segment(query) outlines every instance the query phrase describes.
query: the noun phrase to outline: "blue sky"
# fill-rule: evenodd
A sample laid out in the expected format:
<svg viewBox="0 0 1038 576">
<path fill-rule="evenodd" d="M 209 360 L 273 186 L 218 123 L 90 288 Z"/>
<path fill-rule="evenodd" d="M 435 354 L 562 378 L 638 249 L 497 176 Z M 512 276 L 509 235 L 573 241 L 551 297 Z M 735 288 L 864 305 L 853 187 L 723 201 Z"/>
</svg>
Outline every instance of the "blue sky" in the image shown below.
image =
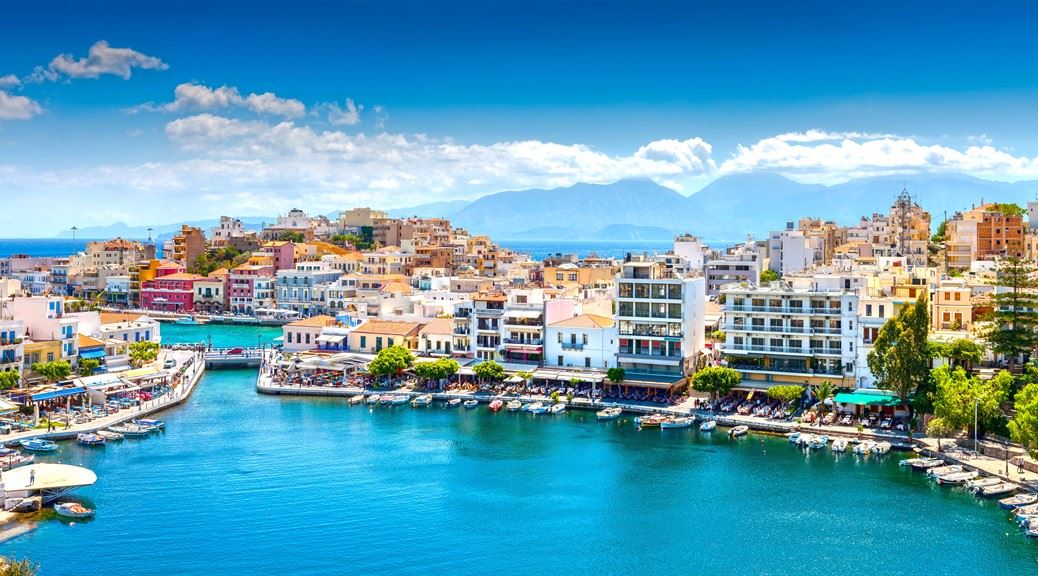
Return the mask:
<svg viewBox="0 0 1038 576">
<path fill-rule="evenodd" d="M 879 174 L 948 171 L 1001 180 L 1038 179 L 1037 63 L 1032 28 L 1036 10 L 1026 3 L 536 2 L 413 2 L 341 3 L 284 2 L 21 3 L 6 7 L 0 25 L 0 181 L 10 208 L 0 219 L 7 236 L 48 236 L 73 224 L 158 223 L 228 214 L 268 215 L 298 204 L 317 213 L 357 205 L 396 207 L 438 200 L 469 198 L 499 190 L 647 177 L 687 194 L 728 173 L 773 170 L 799 180 L 826 183 Z M 57 201 L 40 205 L 44 194 Z"/>
</svg>

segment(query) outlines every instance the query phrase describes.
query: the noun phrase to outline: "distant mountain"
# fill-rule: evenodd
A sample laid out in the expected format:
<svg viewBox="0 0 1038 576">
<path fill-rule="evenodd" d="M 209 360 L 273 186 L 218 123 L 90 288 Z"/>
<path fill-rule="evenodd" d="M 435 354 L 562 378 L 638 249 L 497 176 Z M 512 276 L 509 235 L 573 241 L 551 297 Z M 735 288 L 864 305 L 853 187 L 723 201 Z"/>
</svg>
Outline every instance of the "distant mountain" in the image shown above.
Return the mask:
<svg viewBox="0 0 1038 576">
<path fill-rule="evenodd" d="M 455 214 L 470 204 L 470 201 L 461 200 L 457 201 L 450 201 L 436 202 L 410 207 L 386 210 L 390 217 L 395 218 L 413 217 L 436 218 L 450 218 Z"/>
</svg>

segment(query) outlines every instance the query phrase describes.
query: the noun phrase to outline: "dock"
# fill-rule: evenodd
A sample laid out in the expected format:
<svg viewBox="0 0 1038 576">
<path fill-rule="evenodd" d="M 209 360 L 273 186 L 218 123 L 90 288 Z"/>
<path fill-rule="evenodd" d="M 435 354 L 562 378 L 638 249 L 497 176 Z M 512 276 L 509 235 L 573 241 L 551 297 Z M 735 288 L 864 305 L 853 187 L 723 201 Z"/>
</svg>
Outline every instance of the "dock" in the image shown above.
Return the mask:
<svg viewBox="0 0 1038 576">
<path fill-rule="evenodd" d="M 236 347 L 234 348 L 210 349 L 205 352 L 204 359 L 204 364 L 207 369 L 235 368 L 260 368 L 263 358 L 264 348 L 254 347 Z"/>
</svg>

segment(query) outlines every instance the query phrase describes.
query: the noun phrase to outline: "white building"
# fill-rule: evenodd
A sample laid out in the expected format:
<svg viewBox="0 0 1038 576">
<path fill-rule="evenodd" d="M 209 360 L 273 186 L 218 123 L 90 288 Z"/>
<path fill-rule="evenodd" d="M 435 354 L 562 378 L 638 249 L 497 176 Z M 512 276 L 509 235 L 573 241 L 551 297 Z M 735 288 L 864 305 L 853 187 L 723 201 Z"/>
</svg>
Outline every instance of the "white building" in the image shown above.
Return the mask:
<svg viewBox="0 0 1038 576">
<path fill-rule="evenodd" d="M 322 262 L 300 262 L 293 269 L 281 270 L 277 271 L 277 304 L 279 308 L 290 309 L 305 315 L 310 315 L 323 310 L 327 308 L 327 301 L 323 302 L 318 299 L 325 291 L 314 288 L 319 285 L 326 285 L 335 282 L 340 276 L 340 272 L 328 267 Z"/>
<path fill-rule="evenodd" d="M 807 270 L 811 268 L 818 259 L 818 254 L 821 248 L 822 238 L 809 237 L 801 230 L 788 229 L 771 232 L 769 236 L 769 245 L 770 269 L 783 276 Z"/>
<path fill-rule="evenodd" d="M 16 371 L 20 376 L 22 372 L 22 366 L 24 354 L 24 328 L 22 322 L 18 320 L 0 320 L 0 371 Z"/>
<path fill-rule="evenodd" d="M 682 262 L 684 271 L 689 272 L 701 271 L 704 267 L 706 247 L 698 237 L 689 234 L 685 234 L 675 238 L 672 251 Z"/>
<path fill-rule="evenodd" d="M 63 298 L 48 296 L 17 297 L 6 303 L 6 308 L 13 318 L 22 322 L 25 328 L 27 338 L 37 341 L 52 340 L 61 341 L 61 358 L 75 364 L 75 360 L 78 355 L 78 318 L 65 314 Z"/>
<path fill-rule="evenodd" d="M 584 314 L 550 324 L 545 330 L 545 366 L 606 369 L 616 366 L 617 334 L 616 324 L 612 318 L 590 314 Z"/>
</svg>

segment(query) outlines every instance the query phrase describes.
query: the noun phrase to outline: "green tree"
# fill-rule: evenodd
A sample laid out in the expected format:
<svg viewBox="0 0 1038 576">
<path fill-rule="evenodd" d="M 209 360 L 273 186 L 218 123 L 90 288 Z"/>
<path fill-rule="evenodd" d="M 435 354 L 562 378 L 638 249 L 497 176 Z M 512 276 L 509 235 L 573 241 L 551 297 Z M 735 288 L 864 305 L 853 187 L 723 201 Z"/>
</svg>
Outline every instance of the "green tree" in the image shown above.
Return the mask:
<svg viewBox="0 0 1038 576">
<path fill-rule="evenodd" d="M 983 334 L 994 352 L 1003 355 L 1009 359 L 1011 369 L 1015 368 L 1019 356 L 1030 354 L 1038 342 L 1038 279 L 1033 262 L 1015 257 L 1008 257 L 999 262 L 993 296 L 994 313 L 992 326 Z"/>
<path fill-rule="evenodd" d="M 492 360 L 487 360 L 473 367 L 473 371 L 482 383 L 488 381 L 493 382 L 503 380 L 505 373 L 504 368 L 499 364 Z"/>
<path fill-rule="evenodd" d="M 741 382 L 741 374 L 737 371 L 731 368 L 718 366 L 711 366 L 705 368 L 694 374 L 690 383 L 691 388 L 697 391 L 708 393 L 713 397 L 724 395 Z"/>
<path fill-rule="evenodd" d="M 80 359 L 78 367 L 78 371 L 81 376 L 89 376 L 93 374 L 95 369 L 97 369 L 100 365 L 100 360 L 88 358 L 86 359 Z"/>
<path fill-rule="evenodd" d="M 283 241 L 297 243 L 302 243 L 305 241 L 305 237 L 303 233 L 299 232 L 284 231 L 279 234 L 277 238 L 279 241 Z"/>
<path fill-rule="evenodd" d="M 942 439 L 950 437 L 955 431 L 955 429 L 947 423 L 947 421 L 940 417 L 933 417 L 928 423 L 926 429 L 926 434 L 931 437 L 938 439 L 938 451 L 943 450 L 942 443 L 941 444 Z"/>
<path fill-rule="evenodd" d="M 1012 438 L 1023 446 L 1032 457 L 1038 458 L 1038 384 L 1027 384 L 1014 398 L 1015 413 L 1013 419 L 1009 422 L 1008 427 Z"/>
<path fill-rule="evenodd" d="M 39 572 L 39 565 L 27 560 L 17 560 L 13 558 L 5 557 L 0 557 L 0 576 L 36 576 Z"/>
<path fill-rule="evenodd" d="M 154 361 L 157 359 L 160 350 L 160 346 L 157 342 L 146 341 L 142 340 L 131 344 L 129 348 L 129 354 L 131 361 L 134 365 L 139 367 Z"/>
<path fill-rule="evenodd" d="M 996 377 L 986 381 L 970 376 L 961 368 L 940 367 L 934 370 L 936 385 L 933 404 L 934 414 L 955 430 L 972 430 L 975 423 L 979 426 L 978 433 L 987 430 L 1000 429 L 1003 416 L 1000 405 L 1008 398 L 1013 379 L 1012 375 L 1006 371 L 1001 371 Z"/>
<path fill-rule="evenodd" d="M 1002 213 L 1003 215 L 1011 217 L 1021 217 L 1026 215 L 1026 210 L 1017 204 L 1013 203 L 995 203 L 993 206 L 994 210 Z"/>
<path fill-rule="evenodd" d="M 72 367 L 68 361 L 60 360 L 40 363 L 33 363 L 30 369 L 44 377 L 51 382 L 55 382 L 66 379 L 71 375 Z"/>
<path fill-rule="evenodd" d="M 618 367 L 614 367 L 607 369 L 606 374 L 607 378 L 615 385 L 619 384 L 624 380 L 625 376 L 625 369 Z"/>
<path fill-rule="evenodd" d="M 805 387 L 798 385 L 775 385 L 766 390 L 769 397 L 779 401 L 786 405 L 801 398 Z"/>
<path fill-rule="evenodd" d="M 824 416 L 827 409 L 826 400 L 832 397 L 835 391 L 835 388 L 830 381 L 826 380 L 813 388 L 813 392 L 820 404 L 820 410 Z"/>
<path fill-rule="evenodd" d="M 769 268 L 761 272 L 760 277 L 760 284 L 765 284 L 771 282 L 776 281 L 781 279 L 781 275 L 775 271 Z"/>
<path fill-rule="evenodd" d="M 20 379 L 18 372 L 11 370 L 0 372 L 0 390 L 7 390 L 15 388 L 19 385 Z"/>
<path fill-rule="evenodd" d="M 394 345 L 380 350 L 376 356 L 369 364 L 367 369 L 369 373 L 377 377 L 397 375 L 414 365 L 414 357 L 410 350 L 402 346 Z"/>
<path fill-rule="evenodd" d="M 928 302 L 926 296 L 921 296 L 914 303 L 903 308 L 896 317 L 890 319 L 881 327 L 873 349 L 867 357 L 868 365 L 881 387 L 891 391 L 909 408 L 909 420 L 914 416 L 914 406 L 910 401 L 915 391 L 919 388 L 925 386 L 930 373 L 929 319 Z"/>
</svg>

